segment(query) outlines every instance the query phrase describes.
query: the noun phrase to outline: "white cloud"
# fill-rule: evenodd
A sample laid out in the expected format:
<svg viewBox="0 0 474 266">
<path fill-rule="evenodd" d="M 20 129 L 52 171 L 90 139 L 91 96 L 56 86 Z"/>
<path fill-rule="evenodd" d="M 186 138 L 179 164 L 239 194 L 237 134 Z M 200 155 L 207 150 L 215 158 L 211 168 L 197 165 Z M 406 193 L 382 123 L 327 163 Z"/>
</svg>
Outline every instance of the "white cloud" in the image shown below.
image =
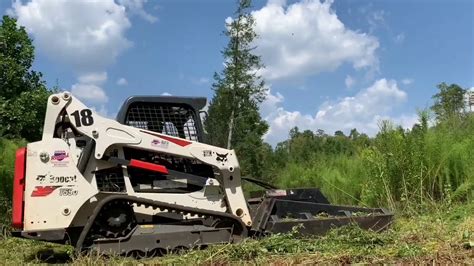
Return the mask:
<svg viewBox="0 0 474 266">
<path fill-rule="evenodd" d="M 407 85 L 411 84 L 415 81 L 412 79 L 406 78 L 401 80 L 402 84 Z"/>
<path fill-rule="evenodd" d="M 18 19 L 18 23 L 26 28 L 34 37 L 35 46 L 43 53 L 54 60 L 72 66 L 74 70 L 79 72 L 94 71 L 101 71 L 114 62 L 120 53 L 131 46 L 131 42 L 124 36 L 125 31 L 132 26 L 126 15 L 125 8 L 112 0 L 92 1 L 74 1 L 60 0 L 56 1 L 46 0 L 32 0 L 25 3 L 18 1 L 13 2 L 12 10 Z"/>
<path fill-rule="evenodd" d="M 157 17 L 150 14 L 146 12 L 144 6 L 148 1 L 149 0 L 118 0 L 119 3 L 127 8 L 130 12 L 130 13 L 135 14 L 139 16 L 149 22 L 152 23 L 156 22 L 158 19 Z"/>
<path fill-rule="evenodd" d="M 325 71 L 333 71 L 344 63 L 351 63 L 355 69 L 378 68 L 378 59 L 375 52 L 379 46 L 378 40 L 373 36 L 349 29 L 340 21 L 335 13 L 331 8 L 332 1 L 326 1 L 322 3 L 318 0 L 306 0 L 289 5 L 286 5 L 285 1 L 269 1 L 262 9 L 252 12 L 256 22 L 256 31 L 259 37 L 256 41 L 257 48 L 256 52 L 261 55 L 266 68 L 261 72 L 266 79 L 273 79 L 302 77 L 319 73 Z"/>
<path fill-rule="evenodd" d="M 395 123 L 395 125 L 399 125 L 403 127 L 401 128 L 407 129 L 411 129 L 415 123 L 419 123 L 419 116 L 416 114 L 414 113 L 410 115 L 401 115 L 397 117 L 386 117 L 385 120 L 389 119 Z"/>
<path fill-rule="evenodd" d="M 29 33 L 33 35 L 35 44 L 39 51 L 53 60 L 71 67 L 78 76 L 78 82 L 70 87 L 72 92 L 78 97 L 91 103 L 104 103 L 109 100 L 101 85 L 107 80 L 107 74 L 105 70 L 110 64 L 114 63 L 119 54 L 131 46 L 131 42 L 124 36 L 125 32 L 131 25 L 126 15 L 125 8 L 112 0 L 96 1 L 74 1 L 60 0 L 56 1 L 44 0 L 32 0 L 27 2 L 15 1 L 12 6 L 12 12 L 18 17 L 18 23 L 26 28 Z"/>
<path fill-rule="evenodd" d="M 108 98 L 102 86 L 107 80 L 107 72 L 88 72 L 90 73 L 83 74 L 78 77 L 78 82 L 71 86 L 71 92 L 76 96 L 81 99 L 94 104 L 100 103 L 104 103 L 108 101 Z M 101 109 L 106 109 L 102 105 Z"/>
<path fill-rule="evenodd" d="M 370 87 L 363 89 L 353 96 L 340 99 L 336 101 L 326 101 L 320 106 L 314 115 L 308 114 L 303 114 L 298 111 L 291 111 L 284 109 L 280 104 L 285 100 L 281 94 L 269 95 L 268 100 L 262 104 L 262 115 L 270 125 L 270 129 L 264 138 L 273 145 L 287 138 L 289 130 L 297 125 L 300 129 L 308 129 L 313 130 L 322 129 L 331 134 L 338 130 L 342 130 L 346 132 L 353 128 L 357 128 L 360 132 L 364 132 L 370 135 L 374 135 L 378 130 L 378 124 L 380 120 L 391 119 L 395 122 L 405 127 L 410 127 L 416 120 L 416 115 L 391 116 L 391 111 L 396 107 L 406 101 L 407 97 L 406 92 L 400 89 L 394 80 L 379 79 L 373 83 Z"/>
<path fill-rule="evenodd" d="M 284 101 L 284 97 L 278 91 L 275 95 L 273 94 L 272 94 L 270 87 L 266 92 L 266 96 L 265 100 L 261 103 L 260 107 L 260 111 L 262 114 L 263 118 L 268 118 L 272 116 L 277 106 L 278 106 Z"/>
<path fill-rule="evenodd" d="M 144 5 L 148 0 L 101 0 L 87 1 L 51 0 L 30 0 L 24 2 L 15 0 L 8 12 L 17 17 L 19 24 L 25 27 L 33 37 L 35 45 L 40 53 L 44 54 L 51 59 L 72 68 L 78 78 L 77 83 L 71 86 L 71 91 L 79 97 L 92 103 L 106 103 L 108 98 L 102 86 L 107 80 L 107 67 L 114 63 L 119 55 L 126 49 L 132 46 L 132 42 L 125 37 L 125 33 L 131 26 L 127 13 L 136 14 L 153 23 L 157 19 L 144 11 Z M 102 106 L 99 110 L 107 110 Z M 124 84 L 125 79 L 119 83 Z"/>
<path fill-rule="evenodd" d="M 107 72 L 93 72 L 91 73 L 87 73 L 82 75 L 78 77 L 78 81 L 81 83 L 92 84 L 100 84 L 104 83 L 107 79 Z"/>
<path fill-rule="evenodd" d="M 122 77 L 118 79 L 116 83 L 116 84 L 120 86 L 124 86 L 128 85 L 128 81 L 124 78 Z"/>
<path fill-rule="evenodd" d="M 171 96 L 173 95 L 167 92 L 164 92 L 160 95 L 163 96 Z"/>
<path fill-rule="evenodd" d="M 351 88 L 356 82 L 356 80 L 352 77 L 353 76 L 347 75 L 345 79 L 345 82 L 346 88 Z"/>
<path fill-rule="evenodd" d="M 92 103 L 104 103 L 108 101 L 108 98 L 104 91 L 100 86 L 92 84 L 84 84 L 78 83 L 73 85 L 72 84 L 71 90 L 72 94 L 80 98 L 81 99 L 88 101 Z"/>
</svg>

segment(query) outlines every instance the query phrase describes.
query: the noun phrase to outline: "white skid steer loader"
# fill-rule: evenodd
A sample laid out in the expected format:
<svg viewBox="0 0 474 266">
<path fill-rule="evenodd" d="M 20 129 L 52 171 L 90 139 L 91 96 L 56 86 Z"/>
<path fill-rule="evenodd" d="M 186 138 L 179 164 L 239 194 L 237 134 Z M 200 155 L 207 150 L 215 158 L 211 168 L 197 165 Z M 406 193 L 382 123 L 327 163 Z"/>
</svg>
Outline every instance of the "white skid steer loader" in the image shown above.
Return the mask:
<svg viewBox="0 0 474 266">
<path fill-rule="evenodd" d="M 379 231 L 389 227 L 394 215 L 383 208 L 367 208 L 331 205 L 318 189 L 289 189 L 283 190 L 253 179 L 246 179 L 268 189 L 257 197 L 246 200 L 241 185 L 242 179 L 238 160 L 234 151 L 205 144 L 199 109 L 204 108 L 206 98 L 141 96 L 129 98 L 122 107 L 116 121 L 102 117 L 66 91 L 49 96 L 42 139 L 18 150 L 16 155 L 13 198 L 12 223 L 15 236 L 26 238 L 74 245 L 77 251 L 93 251 L 141 257 L 158 255 L 170 250 L 237 242 L 248 236 L 263 236 L 274 233 L 289 232 L 294 226 L 302 224 L 301 234 L 323 234 L 332 227 L 355 223 L 364 228 Z"/>
</svg>

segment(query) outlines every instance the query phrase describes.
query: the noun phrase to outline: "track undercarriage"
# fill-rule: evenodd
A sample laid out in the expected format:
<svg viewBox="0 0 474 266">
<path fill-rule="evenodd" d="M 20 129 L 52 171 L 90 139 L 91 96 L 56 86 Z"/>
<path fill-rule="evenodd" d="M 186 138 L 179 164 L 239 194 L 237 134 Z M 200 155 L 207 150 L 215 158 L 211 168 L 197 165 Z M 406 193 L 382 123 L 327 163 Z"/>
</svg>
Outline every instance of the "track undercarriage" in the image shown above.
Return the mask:
<svg viewBox="0 0 474 266">
<path fill-rule="evenodd" d="M 94 250 L 104 253 L 110 253 L 124 255 L 130 255 L 142 257 L 162 254 L 176 250 L 181 250 L 214 244 L 238 242 L 247 236 L 247 229 L 241 221 L 234 216 L 228 214 L 177 205 L 164 202 L 160 202 L 129 196 L 114 195 L 107 197 L 98 204 L 81 233 L 75 245 L 77 251 Z M 125 230 L 120 234 L 113 235 L 99 223 L 106 207 L 115 204 L 123 206 L 141 206 L 162 212 L 156 219 L 166 217 L 166 222 L 139 224 L 131 218 L 131 223 L 126 222 Z M 124 212 L 118 212 L 106 218 L 111 220 L 125 216 Z"/>
<path fill-rule="evenodd" d="M 135 197 L 115 195 L 106 197 L 96 208 L 75 244 L 76 251 L 96 251 L 101 253 L 125 255 L 140 258 L 157 256 L 173 252 L 179 252 L 190 249 L 205 247 L 216 244 L 237 243 L 248 237 L 262 237 L 276 233 L 284 233 L 291 232 L 295 227 L 302 235 L 322 235 L 333 228 L 352 224 L 356 224 L 362 228 L 378 232 L 387 228 L 392 222 L 393 214 L 387 210 L 379 208 L 367 208 L 331 205 L 318 189 L 294 189 L 290 190 L 268 190 L 263 197 L 251 199 L 249 203 L 255 223 L 249 230 L 239 219 L 232 215 L 192 208 L 161 202 L 152 201 Z M 168 217 L 166 222 L 147 224 L 138 224 L 135 219 L 124 219 L 128 215 L 127 206 L 132 210 L 134 205 L 163 211 L 161 217 Z M 111 220 L 123 218 L 124 223 L 118 233 L 109 223 L 107 230 L 102 224 L 100 217 L 111 214 L 106 220 Z M 107 206 L 120 206 L 119 212 L 107 212 Z"/>
</svg>

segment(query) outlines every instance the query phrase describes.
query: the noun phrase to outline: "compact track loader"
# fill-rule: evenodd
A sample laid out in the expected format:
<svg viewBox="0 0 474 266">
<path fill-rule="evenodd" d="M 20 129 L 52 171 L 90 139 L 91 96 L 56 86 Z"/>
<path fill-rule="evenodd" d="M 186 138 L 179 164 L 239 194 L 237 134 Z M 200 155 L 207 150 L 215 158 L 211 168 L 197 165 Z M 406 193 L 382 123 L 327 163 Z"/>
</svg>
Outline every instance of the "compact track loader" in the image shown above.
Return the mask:
<svg viewBox="0 0 474 266">
<path fill-rule="evenodd" d="M 333 227 L 355 223 L 364 228 L 378 231 L 386 228 L 392 222 L 393 214 L 384 209 L 341 206 L 331 205 L 318 189 L 278 189 L 262 182 L 249 178 L 245 179 L 268 189 L 257 197 L 246 200 L 241 185 L 241 174 L 238 160 L 234 151 L 205 144 L 199 109 L 204 108 L 206 98 L 168 97 L 130 97 L 118 113 L 117 121 L 102 117 L 66 91 L 49 97 L 41 141 L 30 143 L 16 152 L 12 220 L 15 235 L 26 238 L 74 245 L 77 251 L 95 251 L 141 257 L 158 255 L 171 250 L 180 250 L 214 244 L 238 242 L 246 237 L 259 237 L 274 233 L 289 232 L 294 226 L 303 225 L 300 229 L 302 234 L 323 234 Z"/>
</svg>

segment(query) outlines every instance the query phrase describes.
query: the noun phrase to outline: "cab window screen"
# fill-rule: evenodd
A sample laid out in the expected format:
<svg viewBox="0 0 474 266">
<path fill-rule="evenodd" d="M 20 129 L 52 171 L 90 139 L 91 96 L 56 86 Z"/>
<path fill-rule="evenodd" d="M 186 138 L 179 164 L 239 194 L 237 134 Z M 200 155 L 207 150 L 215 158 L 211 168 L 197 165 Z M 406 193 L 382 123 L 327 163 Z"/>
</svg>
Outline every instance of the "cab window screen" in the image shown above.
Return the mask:
<svg viewBox="0 0 474 266">
<path fill-rule="evenodd" d="M 126 118 L 125 124 L 131 126 L 156 132 L 193 141 L 198 141 L 197 130 L 195 126 L 195 114 L 192 108 L 186 105 L 181 105 L 161 103 L 134 103 L 130 105 Z"/>
</svg>

